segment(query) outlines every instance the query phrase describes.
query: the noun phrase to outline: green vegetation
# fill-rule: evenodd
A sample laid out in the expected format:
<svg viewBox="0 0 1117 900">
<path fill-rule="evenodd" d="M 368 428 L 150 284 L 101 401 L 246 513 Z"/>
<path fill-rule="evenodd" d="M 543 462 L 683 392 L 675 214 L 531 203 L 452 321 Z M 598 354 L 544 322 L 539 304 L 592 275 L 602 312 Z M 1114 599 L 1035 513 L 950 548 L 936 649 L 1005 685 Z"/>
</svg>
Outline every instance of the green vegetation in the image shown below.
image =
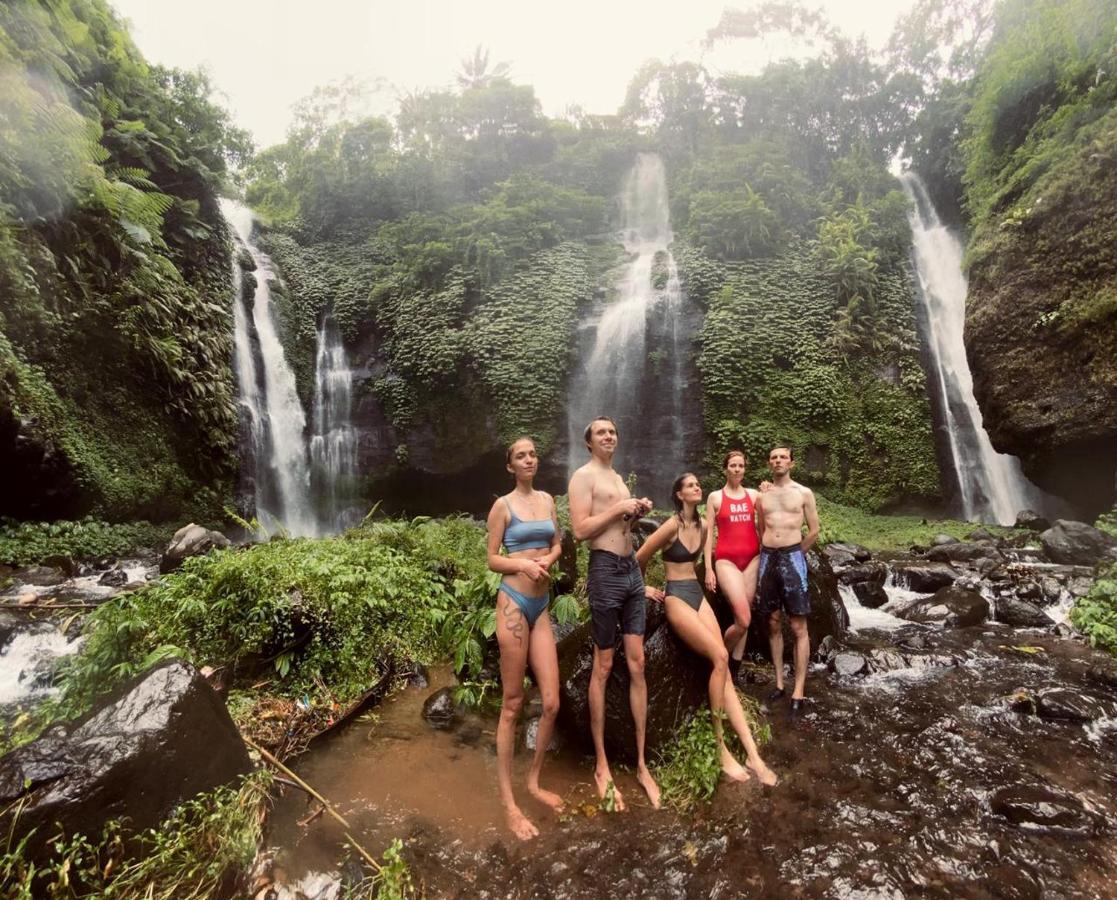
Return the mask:
<svg viewBox="0 0 1117 900">
<path fill-rule="evenodd" d="M 244 778 L 238 788 L 226 787 L 184 802 L 159 828 L 132 835 L 116 820 L 111 820 L 101 836 L 63 835 L 54 843 L 50 863 L 38 869 L 24 861 L 14 834 L 9 834 L 0 863 L 0 878 L 7 899 L 22 900 L 46 896 L 71 900 L 111 897 L 123 900 L 203 900 L 228 893 L 255 858 L 263 829 L 263 814 L 273 779 L 267 771 L 260 770 Z"/>
<path fill-rule="evenodd" d="M 235 419 L 230 368 L 228 238 L 214 203 L 228 159 L 245 155 L 248 141 L 208 99 L 211 88 L 204 76 L 147 66 L 103 0 L 64 0 L 46 5 L 20 0 L 0 7 L 0 222 L 0 428 L 0 464 L 18 474 L 0 500 L 0 514 L 51 516 L 92 513 L 115 519 L 217 512 L 235 469 Z"/>
<path fill-rule="evenodd" d="M 1097 580 L 1091 588 L 1088 594 L 1077 601 L 1070 615 L 1071 623 L 1088 637 L 1091 644 L 1117 656 L 1117 565 L 1110 565 L 1102 569 Z"/>
<path fill-rule="evenodd" d="M 62 521 L 34 523 L 0 522 L 0 565 L 23 566 L 35 564 L 50 556 L 65 555 L 76 560 L 108 556 L 122 556 L 142 548 L 160 550 L 169 542 L 174 530 L 173 526 L 155 526 L 145 522 L 111 524 L 90 518 L 78 521 Z"/>
<path fill-rule="evenodd" d="M 971 522 L 945 519 L 933 520 L 911 515 L 875 515 L 856 507 L 844 505 L 817 495 L 817 501 L 821 524 L 820 542 L 824 544 L 836 542 L 851 542 L 876 550 L 895 551 L 908 550 L 912 545 L 929 546 L 936 535 L 946 534 L 962 540 L 968 537 L 978 526 Z M 998 536 L 1007 536 L 1014 533 L 1012 529 L 994 525 L 982 525 L 985 529 Z"/>
<path fill-rule="evenodd" d="M 703 706 L 692 713 L 679 728 L 675 739 L 660 752 L 655 773 L 665 803 L 681 811 L 688 811 L 712 798 L 721 775 L 720 755 L 709 709 Z M 760 719 L 758 703 L 746 695 L 737 691 L 757 744 L 761 746 L 771 738 L 770 727 Z M 722 727 L 728 748 L 740 760 L 745 760 L 744 752 L 736 735 L 726 721 Z"/>
</svg>

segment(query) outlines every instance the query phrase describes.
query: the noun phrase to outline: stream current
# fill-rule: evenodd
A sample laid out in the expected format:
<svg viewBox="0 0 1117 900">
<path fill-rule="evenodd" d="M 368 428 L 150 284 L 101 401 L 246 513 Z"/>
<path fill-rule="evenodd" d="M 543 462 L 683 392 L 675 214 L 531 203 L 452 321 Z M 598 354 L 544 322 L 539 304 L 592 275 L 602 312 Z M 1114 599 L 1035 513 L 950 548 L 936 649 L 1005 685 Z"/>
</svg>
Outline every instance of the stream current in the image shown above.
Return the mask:
<svg viewBox="0 0 1117 900">
<path fill-rule="evenodd" d="M 650 809 L 627 771 L 618 776 L 630 808 L 624 815 L 598 812 L 591 787 L 592 760 L 567 747 L 550 756 L 542 783 L 566 797 L 570 813 L 559 821 L 535 805 L 521 788 L 530 756 L 519 744 L 515 775 L 520 804 L 540 827 L 540 838 L 521 846 L 503 830 L 497 797 L 494 746 L 495 718 L 466 716 L 450 731 L 433 731 L 419 715 L 425 698 L 450 677 L 443 671 L 429 688 L 404 688 L 376 712 L 299 760 L 298 771 L 351 821 L 356 839 L 378 854 L 397 836 L 429 897 L 745 897 L 970 898 L 1111 897 L 1117 848 L 1112 829 L 1117 781 L 1117 683 L 1105 658 L 1074 640 L 992 624 L 952 632 L 916 626 L 878 611 L 852 609 L 853 628 L 842 647 L 875 658 L 910 661 L 865 677 L 841 677 L 816 664 L 807 686 L 813 701 L 807 715 L 793 719 L 782 703 L 767 709 L 774 738 L 762 751 L 782 780 L 775 789 L 721 782 L 711 806 L 689 815 Z M 276 805 L 268 838 L 288 882 L 308 885 L 324 871 L 340 871 L 342 832 L 325 816 L 301 826 L 309 810 L 305 796 L 290 791 Z M 1040 717 L 1022 709 L 1023 698 L 1062 689 L 1110 711 L 1090 719 Z M 754 683 L 747 691 L 760 699 L 770 688 Z"/>
</svg>

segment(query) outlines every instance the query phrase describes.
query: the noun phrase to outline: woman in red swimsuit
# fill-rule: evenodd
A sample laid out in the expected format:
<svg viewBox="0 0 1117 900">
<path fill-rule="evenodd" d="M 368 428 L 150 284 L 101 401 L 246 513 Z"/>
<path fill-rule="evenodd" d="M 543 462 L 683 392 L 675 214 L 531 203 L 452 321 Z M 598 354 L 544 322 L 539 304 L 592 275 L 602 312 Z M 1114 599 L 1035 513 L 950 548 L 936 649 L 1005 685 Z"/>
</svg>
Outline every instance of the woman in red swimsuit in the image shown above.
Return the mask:
<svg viewBox="0 0 1117 900">
<path fill-rule="evenodd" d="M 756 594 L 760 547 L 755 514 L 755 501 L 759 493 L 742 485 L 747 463 L 744 452 L 732 449 L 726 456 L 723 463 L 726 480 L 724 487 L 710 494 L 706 506 L 705 574 L 706 588 L 712 592 L 720 588 L 733 610 L 734 622 L 725 632 L 724 639 L 730 654 L 730 672 L 735 675 L 743 656 L 751 614 L 751 605 Z"/>
</svg>

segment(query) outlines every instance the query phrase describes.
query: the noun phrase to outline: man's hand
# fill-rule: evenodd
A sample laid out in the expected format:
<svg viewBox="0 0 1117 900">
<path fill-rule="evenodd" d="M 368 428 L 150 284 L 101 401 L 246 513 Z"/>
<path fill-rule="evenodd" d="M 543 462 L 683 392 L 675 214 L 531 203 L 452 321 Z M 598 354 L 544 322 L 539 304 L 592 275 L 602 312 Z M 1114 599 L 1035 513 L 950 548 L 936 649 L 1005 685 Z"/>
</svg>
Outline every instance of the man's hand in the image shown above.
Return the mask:
<svg viewBox="0 0 1117 900">
<path fill-rule="evenodd" d="M 664 602 L 665 596 L 665 592 L 661 589 L 651 586 L 645 586 L 645 598 L 660 603 Z"/>
<path fill-rule="evenodd" d="M 641 517 L 645 513 L 644 501 L 636 498 L 629 498 L 618 502 L 617 506 L 620 508 L 623 520 L 628 521 Z"/>
<path fill-rule="evenodd" d="M 773 483 L 767 480 L 762 480 L 759 485 L 759 492 L 764 493 L 771 489 L 773 485 Z"/>
</svg>

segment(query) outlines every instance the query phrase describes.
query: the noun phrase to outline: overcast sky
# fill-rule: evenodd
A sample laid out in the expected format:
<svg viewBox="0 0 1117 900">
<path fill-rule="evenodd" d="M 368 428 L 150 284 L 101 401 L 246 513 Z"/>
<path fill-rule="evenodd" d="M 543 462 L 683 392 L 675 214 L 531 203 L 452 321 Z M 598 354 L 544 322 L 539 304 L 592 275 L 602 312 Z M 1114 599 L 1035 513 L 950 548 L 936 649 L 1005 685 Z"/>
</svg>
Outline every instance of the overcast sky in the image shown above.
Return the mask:
<svg viewBox="0 0 1117 900">
<path fill-rule="evenodd" d="M 188 0 L 108 0 L 130 24 L 134 40 L 150 61 L 181 68 L 205 67 L 238 124 L 250 131 L 261 148 L 282 140 L 291 121 L 291 106 L 314 89 L 349 76 L 389 83 L 379 101 L 384 112 L 393 109 L 396 92 L 450 85 L 461 61 L 480 43 L 489 50 L 491 62 L 509 62 L 514 82 L 532 84 L 547 114 L 558 115 L 575 103 L 590 113 L 613 113 L 620 106 L 629 80 L 647 59 L 679 60 L 703 58 L 701 40 L 726 6 L 748 7 L 748 0 L 674 0 L 636 3 L 629 0 L 559 0 L 545 3 L 528 0 Z M 883 46 L 899 14 L 912 6 L 913 0 L 831 0 L 822 4 L 831 21 L 851 37 L 863 34 L 872 46 Z M 765 51 L 737 44 L 705 55 L 704 61 L 714 69 L 754 70 Z"/>
</svg>

